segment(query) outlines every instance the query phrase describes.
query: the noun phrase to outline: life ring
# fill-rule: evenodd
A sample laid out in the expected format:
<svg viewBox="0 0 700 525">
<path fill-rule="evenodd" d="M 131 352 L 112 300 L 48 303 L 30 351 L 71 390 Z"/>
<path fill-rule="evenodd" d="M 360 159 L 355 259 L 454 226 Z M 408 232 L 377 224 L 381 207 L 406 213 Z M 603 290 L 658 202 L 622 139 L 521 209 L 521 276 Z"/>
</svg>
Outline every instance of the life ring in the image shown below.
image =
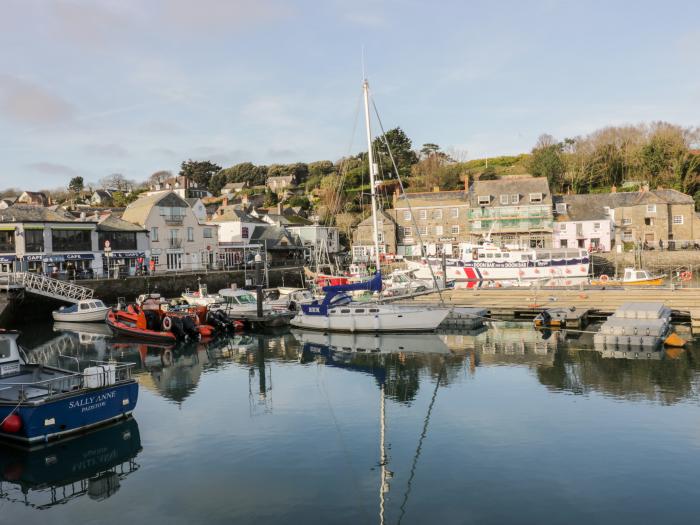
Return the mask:
<svg viewBox="0 0 700 525">
<path fill-rule="evenodd" d="M 691 280 L 692 278 L 692 272 L 688 271 L 685 271 L 680 273 L 680 280 L 686 282 Z"/>
<path fill-rule="evenodd" d="M 600 281 L 605 282 L 607 282 L 609 280 L 609 276 L 606 274 L 602 274 L 600 277 Z"/>
<path fill-rule="evenodd" d="M 164 330 L 169 331 L 171 330 L 172 326 L 172 318 L 169 316 L 165 316 L 162 322 L 162 326 Z"/>
</svg>

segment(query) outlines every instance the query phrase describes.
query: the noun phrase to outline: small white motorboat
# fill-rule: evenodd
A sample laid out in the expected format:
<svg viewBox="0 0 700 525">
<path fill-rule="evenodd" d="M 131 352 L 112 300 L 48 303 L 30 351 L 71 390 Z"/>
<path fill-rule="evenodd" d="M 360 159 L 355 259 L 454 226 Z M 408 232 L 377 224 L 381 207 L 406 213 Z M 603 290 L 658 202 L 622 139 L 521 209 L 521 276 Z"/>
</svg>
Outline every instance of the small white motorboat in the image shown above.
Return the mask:
<svg viewBox="0 0 700 525">
<path fill-rule="evenodd" d="M 108 313 L 110 308 L 104 304 L 100 299 L 86 299 L 78 302 L 77 304 L 66 307 L 65 306 L 56 311 L 52 312 L 54 321 L 67 322 L 104 322 Z"/>
<path fill-rule="evenodd" d="M 222 309 L 228 316 L 234 316 L 237 314 L 255 314 L 257 311 L 257 299 L 256 295 L 244 289 L 230 288 L 220 289 L 217 295 L 221 297 L 220 302 L 210 305 L 209 308 L 213 310 Z M 263 312 L 268 313 L 272 311 L 271 305 L 263 303 Z"/>
<path fill-rule="evenodd" d="M 197 306 L 209 306 L 213 304 L 223 303 L 222 297 L 217 294 L 209 294 L 208 292 L 207 285 L 200 284 L 197 291 L 186 290 L 181 296 L 182 298 L 187 304 Z"/>
</svg>

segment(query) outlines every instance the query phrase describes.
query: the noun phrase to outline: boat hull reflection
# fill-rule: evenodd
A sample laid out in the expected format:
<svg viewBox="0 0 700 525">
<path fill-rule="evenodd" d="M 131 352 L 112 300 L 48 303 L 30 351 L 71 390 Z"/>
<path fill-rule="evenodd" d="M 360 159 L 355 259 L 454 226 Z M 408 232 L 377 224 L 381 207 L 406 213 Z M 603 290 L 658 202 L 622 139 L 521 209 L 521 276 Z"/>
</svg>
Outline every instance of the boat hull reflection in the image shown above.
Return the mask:
<svg viewBox="0 0 700 525">
<path fill-rule="evenodd" d="M 134 460 L 142 449 L 138 423 L 132 418 L 100 428 L 92 432 L 59 442 L 31 447 L 0 447 L 0 478 L 2 482 L 0 497 L 40 509 L 46 509 L 86 495 L 95 500 L 103 500 L 117 492 L 124 478 L 139 468 Z"/>
<path fill-rule="evenodd" d="M 294 337 L 304 346 L 306 350 L 313 351 L 316 346 L 333 352 L 375 354 L 390 354 L 395 353 L 418 354 L 430 353 L 447 354 L 451 352 L 442 339 L 435 334 L 400 334 L 386 333 L 382 334 L 356 333 L 327 333 L 298 330 L 291 330 Z"/>
</svg>

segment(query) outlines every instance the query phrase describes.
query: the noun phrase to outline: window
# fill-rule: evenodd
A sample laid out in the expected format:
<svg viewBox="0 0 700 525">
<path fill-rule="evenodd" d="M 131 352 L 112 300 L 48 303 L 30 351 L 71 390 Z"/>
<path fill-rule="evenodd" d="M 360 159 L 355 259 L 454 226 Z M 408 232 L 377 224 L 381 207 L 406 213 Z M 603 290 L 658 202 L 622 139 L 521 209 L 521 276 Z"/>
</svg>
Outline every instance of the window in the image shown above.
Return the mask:
<svg viewBox="0 0 700 525">
<path fill-rule="evenodd" d="M 439 236 L 443 235 L 443 226 L 441 225 L 437 225 L 439 226 L 435 226 L 435 235 Z"/>
<path fill-rule="evenodd" d="M 567 204 L 565 203 L 557 203 L 556 206 L 556 212 L 559 214 L 566 214 L 567 212 Z"/>
<path fill-rule="evenodd" d="M 599 230 L 600 228 L 600 223 L 593 223 L 593 229 L 595 230 Z"/>
<path fill-rule="evenodd" d="M 656 205 L 654 204 L 651 204 L 647 205 L 647 213 L 656 213 Z"/>
<path fill-rule="evenodd" d="M 25 251 L 29 253 L 35 253 L 44 251 L 44 230 L 25 230 L 24 234 L 25 238 Z"/>
<path fill-rule="evenodd" d="M 403 214 L 403 219 L 407 221 L 410 221 L 412 217 L 410 211 L 404 211 Z"/>
<path fill-rule="evenodd" d="M 629 231 L 624 231 L 622 235 L 622 240 L 626 242 L 628 242 L 633 241 L 633 237 L 631 232 Z"/>
<path fill-rule="evenodd" d="M 442 209 L 437 209 L 433 210 L 433 219 L 440 220 L 442 220 Z"/>
<path fill-rule="evenodd" d="M 384 232 L 380 231 L 377 234 L 377 238 L 379 243 L 383 243 L 384 241 Z"/>
<path fill-rule="evenodd" d="M 248 239 L 249 235 L 249 228 L 244 226 L 244 227 L 241 228 L 241 237 L 244 239 Z"/>
<path fill-rule="evenodd" d="M 631 220 L 630 218 L 623 218 L 622 220 L 622 224 L 625 225 L 630 225 L 632 221 Z"/>
<path fill-rule="evenodd" d="M 566 231 L 567 229 L 567 224 L 563 223 L 561 223 L 559 227 L 560 231 Z"/>
<path fill-rule="evenodd" d="M 500 195 L 500 204 L 503 205 L 508 205 L 509 203 L 509 195 L 507 194 L 504 194 Z"/>
<path fill-rule="evenodd" d="M 105 232 L 98 232 L 98 249 L 104 249 L 105 241 L 109 241 L 110 247 L 113 250 L 136 250 L 137 248 L 136 232 L 103 231 Z"/>
<path fill-rule="evenodd" d="M 419 234 L 424 236 L 427 235 L 428 235 L 428 227 L 426 226 L 420 226 L 418 229 Z"/>
<path fill-rule="evenodd" d="M 403 230 L 403 234 L 404 238 L 408 238 L 412 237 L 412 228 L 410 227 L 404 227 Z"/>
<path fill-rule="evenodd" d="M 151 259 L 154 263 L 155 266 L 158 266 L 159 264 L 159 255 L 153 255 L 152 254 Z"/>
<path fill-rule="evenodd" d="M 649 226 L 653 226 L 654 225 L 654 221 L 653 218 L 649 217 L 645 217 L 644 221 L 645 225 Z"/>
<path fill-rule="evenodd" d="M 451 208 L 451 218 L 455 219 L 459 217 L 459 209 L 457 208 Z"/>
<path fill-rule="evenodd" d="M 158 227 L 152 227 L 151 230 L 151 241 L 158 241 Z"/>
<path fill-rule="evenodd" d="M 519 200 L 519 194 L 512 194 L 511 197 L 511 204 L 518 204 Z"/>
<path fill-rule="evenodd" d="M 6 231 L 0 231 L 0 252 L 15 252 L 15 230 L 8 230 Z"/>
<path fill-rule="evenodd" d="M 541 203 L 543 198 L 543 197 L 542 193 L 530 193 L 529 195 L 529 199 L 531 203 Z"/>
<path fill-rule="evenodd" d="M 566 239 L 561 239 L 560 242 L 560 247 L 563 248 L 567 248 L 568 246 L 568 240 Z"/>
<path fill-rule="evenodd" d="M 211 238 L 213 237 L 212 232 L 212 228 L 204 228 L 203 231 L 203 237 L 206 238 Z"/>
<path fill-rule="evenodd" d="M 189 242 L 193 242 L 194 240 L 194 228 L 192 227 L 187 227 L 187 241 Z"/>
<path fill-rule="evenodd" d="M 169 248 L 173 249 L 177 249 L 182 247 L 182 242 L 179 236 L 179 229 L 171 229 L 170 231 L 169 244 Z M 170 264 L 169 267 L 170 269 Z"/>
<path fill-rule="evenodd" d="M 481 205 L 488 205 L 490 202 L 490 195 L 479 195 L 478 198 L 478 204 Z"/>
<path fill-rule="evenodd" d="M 457 235 L 455 234 L 459 234 L 460 230 L 460 229 L 459 225 L 452 225 L 451 228 L 451 233 Z"/>
<path fill-rule="evenodd" d="M 427 219 L 427 210 L 423 209 L 421 210 L 419 210 L 419 218 L 423 220 Z"/>
<path fill-rule="evenodd" d="M 609 216 L 610 214 L 610 207 L 606 206 L 604 208 L 604 213 Z"/>
<path fill-rule="evenodd" d="M 53 251 L 57 252 L 92 251 L 91 230 L 81 229 L 79 230 L 52 230 L 52 243 Z"/>
<path fill-rule="evenodd" d="M 680 225 L 684 224 L 684 216 L 682 215 L 674 215 L 672 221 L 674 225 Z"/>
<path fill-rule="evenodd" d="M 474 221 L 472 224 L 472 229 L 481 229 L 482 227 L 481 221 Z"/>
</svg>

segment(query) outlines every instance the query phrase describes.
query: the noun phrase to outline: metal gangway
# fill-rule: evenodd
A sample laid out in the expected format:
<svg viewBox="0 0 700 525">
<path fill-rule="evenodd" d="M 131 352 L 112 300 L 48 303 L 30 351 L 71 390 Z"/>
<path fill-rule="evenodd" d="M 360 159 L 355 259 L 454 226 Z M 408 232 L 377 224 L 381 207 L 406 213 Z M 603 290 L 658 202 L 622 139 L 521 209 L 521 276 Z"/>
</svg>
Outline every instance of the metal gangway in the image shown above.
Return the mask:
<svg viewBox="0 0 700 525">
<path fill-rule="evenodd" d="M 80 300 L 91 299 L 94 293 L 93 289 L 70 282 L 51 278 L 40 274 L 28 272 L 15 272 L 3 274 L 1 280 L 3 285 L 10 287 L 21 287 L 27 292 L 36 294 L 62 301 L 74 303 L 78 303 Z"/>
</svg>

